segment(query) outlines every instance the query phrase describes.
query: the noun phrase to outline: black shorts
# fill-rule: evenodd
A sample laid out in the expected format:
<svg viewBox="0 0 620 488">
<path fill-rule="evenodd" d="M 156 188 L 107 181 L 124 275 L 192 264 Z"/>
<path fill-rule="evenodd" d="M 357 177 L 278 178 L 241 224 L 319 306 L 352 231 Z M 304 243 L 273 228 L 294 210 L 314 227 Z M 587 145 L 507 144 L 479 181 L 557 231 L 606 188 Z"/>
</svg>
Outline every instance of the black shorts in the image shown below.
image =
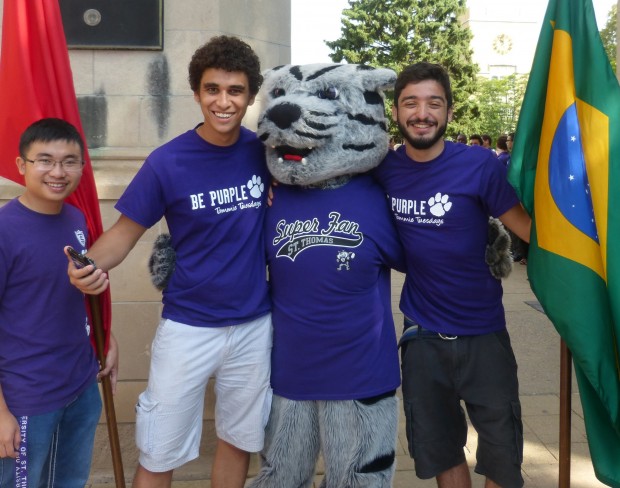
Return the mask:
<svg viewBox="0 0 620 488">
<path fill-rule="evenodd" d="M 518 391 L 517 367 L 507 331 L 475 336 L 462 336 L 447 340 L 429 331 L 423 331 L 402 343 L 402 385 L 409 453 L 415 462 L 416 473 L 419 478 L 429 479 L 465 461 L 464 448 L 467 436 L 467 423 L 461 400 L 465 405 L 471 422 L 478 434 L 477 461 L 475 471 L 506 488 L 519 488 L 523 486 L 521 471 L 523 447 L 523 432 Z"/>
</svg>

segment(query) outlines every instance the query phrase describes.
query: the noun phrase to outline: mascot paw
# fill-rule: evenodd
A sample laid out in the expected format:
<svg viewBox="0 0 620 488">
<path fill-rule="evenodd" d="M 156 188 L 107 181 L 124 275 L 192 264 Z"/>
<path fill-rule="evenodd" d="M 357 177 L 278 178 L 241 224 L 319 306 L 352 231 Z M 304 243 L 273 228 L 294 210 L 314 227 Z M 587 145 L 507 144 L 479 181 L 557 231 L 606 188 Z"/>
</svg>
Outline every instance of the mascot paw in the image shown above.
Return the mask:
<svg viewBox="0 0 620 488">
<path fill-rule="evenodd" d="M 494 218 L 489 218 L 488 231 L 488 237 L 485 254 L 485 260 L 489 268 L 491 273 L 495 278 L 500 279 L 508 277 L 512 270 L 512 257 L 510 252 L 511 242 L 511 238 L 500 221 Z"/>
<path fill-rule="evenodd" d="M 175 268 L 176 254 L 174 249 L 171 244 L 171 236 L 168 234 L 161 234 L 155 240 L 152 253 L 150 257 L 148 265 L 152 283 L 157 289 L 161 290 L 165 289 Z"/>
</svg>

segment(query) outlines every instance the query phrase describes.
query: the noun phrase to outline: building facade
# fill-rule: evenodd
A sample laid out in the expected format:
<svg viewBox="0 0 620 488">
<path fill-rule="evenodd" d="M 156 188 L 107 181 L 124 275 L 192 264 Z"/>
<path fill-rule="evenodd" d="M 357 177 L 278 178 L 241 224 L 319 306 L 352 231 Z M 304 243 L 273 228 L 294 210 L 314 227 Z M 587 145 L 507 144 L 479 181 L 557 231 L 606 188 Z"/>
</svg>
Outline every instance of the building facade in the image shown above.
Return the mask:
<svg viewBox="0 0 620 488">
<path fill-rule="evenodd" d="M 468 0 L 465 24 L 471 29 L 473 36 L 471 44 L 474 55 L 474 60 L 480 68 L 480 75 L 489 78 L 499 78 L 514 74 L 525 74 L 530 72 L 536 46 L 540 34 L 541 22 L 545 15 L 546 3 L 535 0 L 523 0 L 519 2 L 508 0 L 497 0 L 493 2 L 482 0 Z"/>
<path fill-rule="evenodd" d="M 513 0 L 467 0 L 467 11 L 462 21 L 471 29 L 473 36 L 471 44 L 473 51 L 473 58 L 480 68 L 480 75 L 487 78 L 499 78 L 513 74 L 526 74 L 530 72 L 548 1 L 532 0 L 521 0 L 517 2 Z M 613 6 L 613 1 L 595 0 L 594 5 L 599 31 L 605 26 L 609 9 L 602 11 L 606 5 Z"/>
</svg>

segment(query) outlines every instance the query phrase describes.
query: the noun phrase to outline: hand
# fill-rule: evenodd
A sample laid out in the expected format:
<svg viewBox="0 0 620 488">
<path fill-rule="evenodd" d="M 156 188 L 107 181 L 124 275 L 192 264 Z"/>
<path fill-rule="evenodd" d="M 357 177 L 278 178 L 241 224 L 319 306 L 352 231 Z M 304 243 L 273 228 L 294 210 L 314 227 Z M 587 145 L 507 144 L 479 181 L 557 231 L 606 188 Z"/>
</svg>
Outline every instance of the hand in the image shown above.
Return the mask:
<svg viewBox="0 0 620 488">
<path fill-rule="evenodd" d="M 0 410 L 0 458 L 16 458 L 17 456 L 21 440 L 18 422 L 8 409 Z"/>
<path fill-rule="evenodd" d="M 105 367 L 98 373 L 97 378 L 100 381 L 103 376 L 109 375 L 113 395 L 116 394 L 116 390 L 118 375 L 118 369 L 119 357 L 118 344 L 113 334 L 110 332 L 110 336 L 108 352 L 105 363 Z"/>
<path fill-rule="evenodd" d="M 106 290 L 109 285 L 108 275 L 100 269 L 96 269 L 91 264 L 83 268 L 77 268 L 69 255 L 66 247 L 65 246 L 64 251 L 69 263 L 67 272 L 71 283 L 82 292 L 86 294 L 97 295 Z"/>
</svg>

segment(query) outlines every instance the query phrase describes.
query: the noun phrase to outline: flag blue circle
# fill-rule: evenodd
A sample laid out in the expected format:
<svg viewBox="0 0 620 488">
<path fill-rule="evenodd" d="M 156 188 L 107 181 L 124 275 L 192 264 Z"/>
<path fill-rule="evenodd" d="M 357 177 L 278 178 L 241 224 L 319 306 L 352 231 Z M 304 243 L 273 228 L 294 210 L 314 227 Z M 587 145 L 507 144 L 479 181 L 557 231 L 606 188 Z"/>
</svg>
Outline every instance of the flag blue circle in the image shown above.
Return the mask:
<svg viewBox="0 0 620 488">
<path fill-rule="evenodd" d="M 598 236 L 595 223 L 593 207 L 582 144 L 580 127 L 574 102 L 564 113 L 555 132 L 550 154 L 549 165 L 549 184 L 551 194 L 559 210 L 571 224 L 598 243 Z"/>
</svg>

